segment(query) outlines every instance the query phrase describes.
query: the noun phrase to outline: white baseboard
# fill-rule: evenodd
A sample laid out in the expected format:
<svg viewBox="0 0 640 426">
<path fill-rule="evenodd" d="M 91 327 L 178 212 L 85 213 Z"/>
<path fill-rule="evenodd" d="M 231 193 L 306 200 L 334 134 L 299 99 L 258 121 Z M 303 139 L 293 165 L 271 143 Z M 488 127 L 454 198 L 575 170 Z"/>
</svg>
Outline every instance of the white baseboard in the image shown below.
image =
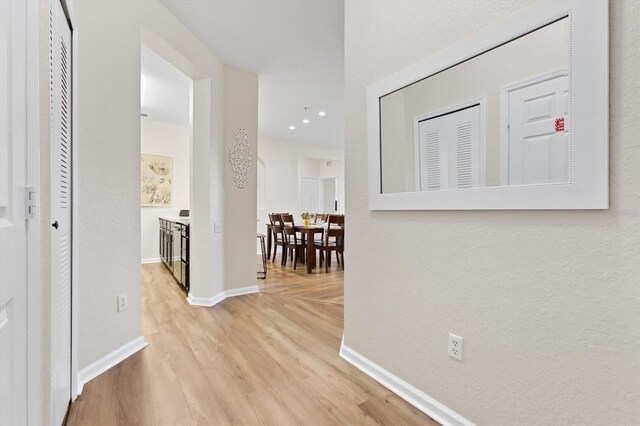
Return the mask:
<svg viewBox="0 0 640 426">
<path fill-rule="evenodd" d="M 192 305 L 197 306 L 202 306 L 209 307 L 213 306 L 229 297 L 233 297 L 243 295 L 257 293 L 259 292 L 259 288 L 257 285 L 242 288 L 227 290 L 220 293 L 210 298 L 196 297 L 195 298 L 190 292 L 186 300 Z"/>
<path fill-rule="evenodd" d="M 188 295 L 187 300 L 191 305 L 195 306 L 199 306 L 210 307 L 222 301 L 226 298 L 225 292 L 222 292 L 217 295 L 213 297 L 209 298 L 199 297 L 194 297 L 190 292 Z"/>
<path fill-rule="evenodd" d="M 147 343 L 143 336 L 140 336 L 103 357 L 92 363 L 88 366 L 79 371 L 77 379 L 78 383 L 77 387 L 79 396 L 82 392 L 84 385 L 101 374 L 124 360 L 147 346 Z"/>
<path fill-rule="evenodd" d="M 256 285 L 247 287 L 228 290 L 225 291 L 226 298 L 227 297 L 231 297 L 249 294 L 258 293 L 260 288 Z"/>
<path fill-rule="evenodd" d="M 142 259 L 141 264 L 147 264 L 160 263 L 161 261 L 162 260 L 158 257 L 159 258 L 152 258 Z"/>
<path fill-rule="evenodd" d="M 340 349 L 340 356 L 348 362 L 371 377 L 409 403 L 435 420 L 445 426 L 474 426 L 473 423 L 411 385 L 358 353 L 344 344 L 344 337 Z"/>
</svg>

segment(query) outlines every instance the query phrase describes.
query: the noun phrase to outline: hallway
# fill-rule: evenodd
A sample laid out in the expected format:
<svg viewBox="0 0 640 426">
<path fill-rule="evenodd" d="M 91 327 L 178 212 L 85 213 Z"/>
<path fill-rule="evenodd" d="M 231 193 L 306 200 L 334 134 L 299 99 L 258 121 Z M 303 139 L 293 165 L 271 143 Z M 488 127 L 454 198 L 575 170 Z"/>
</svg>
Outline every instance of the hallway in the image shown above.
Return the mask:
<svg viewBox="0 0 640 426">
<path fill-rule="evenodd" d="M 338 355 L 343 329 L 342 281 L 344 273 L 334 265 L 331 273 L 307 276 L 302 269 L 295 271 L 290 266 L 283 268 L 270 262 L 268 280 L 258 282 L 263 293 L 230 298 L 211 308 L 191 307 L 168 271 L 160 264 L 145 265 L 142 270 L 143 290 L 143 333 L 149 344 L 146 348 L 85 385 L 83 392 L 70 409 L 68 425 L 186 425 L 199 424 L 284 425 L 291 424 L 324 425 L 344 424 L 365 425 L 436 424 L 431 419 L 343 360 Z"/>
</svg>

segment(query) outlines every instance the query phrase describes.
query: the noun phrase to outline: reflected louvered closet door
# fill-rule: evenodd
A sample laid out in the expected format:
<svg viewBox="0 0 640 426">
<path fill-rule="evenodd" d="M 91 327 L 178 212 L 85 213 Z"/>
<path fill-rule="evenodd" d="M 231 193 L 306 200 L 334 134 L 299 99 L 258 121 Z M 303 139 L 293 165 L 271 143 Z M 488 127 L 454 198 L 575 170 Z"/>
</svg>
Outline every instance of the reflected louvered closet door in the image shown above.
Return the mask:
<svg viewBox="0 0 640 426">
<path fill-rule="evenodd" d="M 54 0 L 50 14 L 50 48 L 51 126 L 50 130 L 51 146 L 51 215 L 52 219 L 51 284 L 51 424 L 62 425 L 71 396 L 71 197 L 71 161 L 72 153 L 71 120 L 72 107 L 71 102 L 71 32 L 60 2 Z"/>
<path fill-rule="evenodd" d="M 426 120 L 420 124 L 420 182 L 422 191 L 429 191 L 440 190 L 443 186 L 446 187 L 447 175 L 442 173 L 446 171 L 446 167 L 442 167 L 447 161 L 446 154 L 441 147 L 444 130 L 442 120 Z"/>
<path fill-rule="evenodd" d="M 420 190 L 425 191 L 472 188 L 481 186 L 481 167 L 480 104 L 422 120 L 419 124 L 420 176 Z"/>
<path fill-rule="evenodd" d="M 478 187 L 480 184 L 480 115 L 480 105 L 476 106 L 460 111 L 449 116 L 451 122 L 450 127 L 455 130 L 455 159 L 452 179 L 449 181 L 452 183 L 451 188 L 456 188 L 460 189 Z"/>
</svg>

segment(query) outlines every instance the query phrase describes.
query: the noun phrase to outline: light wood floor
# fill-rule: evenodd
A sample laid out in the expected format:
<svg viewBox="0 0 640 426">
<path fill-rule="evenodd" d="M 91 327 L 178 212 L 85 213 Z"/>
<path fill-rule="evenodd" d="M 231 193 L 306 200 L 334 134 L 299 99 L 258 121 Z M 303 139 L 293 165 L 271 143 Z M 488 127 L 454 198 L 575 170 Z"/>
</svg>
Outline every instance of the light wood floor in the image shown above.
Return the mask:
<svg viewBox="0 0 640 426">
<path fill-rule="evenodd" d="M 303 266 L 294 272 L 290 266 L 282 268 L 277 264 L 269 263 L 269 279 L 259 282 L 262 293 L 230 298 L 211 308 L 191 307 L 165 267 L 159 264 L 143 266 L 143 333 L 149 344 L 146 348 L 85 385 L 83 393 L 70 408 L 68 425 L 329 425 L 389 425 L 438 424 L 340 358 L 338 354 L 343 328 L 343 274 L 335 265 L 328 275 L 321 271 L 308 276 Z"/>
<path fill-rule="evenodd" d="M 291 260 L 287 262 L 287 267 L 280 267 L 280 252 L 277 256 L 275 263 L 268 261 L 268 272 L 266 280 L 257 280 L 262 293 L 294 297 L 309 300 L 331 303 L 344 304 L 344 293 L 343 289 L 344 275 L 342 268 L 338 265 L 334 253 L 329 273 L 324 273 L 324 267 L 314 269 L 312 274 L 308 274 L 305 265 L 298 264 L 294 271 Z M 258 268 L 262 267 L 262 260 L 258 259 Z"/>
</svg>

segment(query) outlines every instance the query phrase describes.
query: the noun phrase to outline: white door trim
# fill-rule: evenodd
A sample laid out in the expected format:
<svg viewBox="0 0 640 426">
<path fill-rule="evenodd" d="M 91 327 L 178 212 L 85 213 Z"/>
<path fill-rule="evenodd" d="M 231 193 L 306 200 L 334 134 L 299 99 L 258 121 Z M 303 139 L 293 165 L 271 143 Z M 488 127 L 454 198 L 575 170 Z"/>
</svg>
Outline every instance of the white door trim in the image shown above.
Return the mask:
<svg viewBox="0 0 640 426">
<path fill-rule="evenodd" d="M 71 175 L 72 183 L 71 238 L 72 243 L 71 264 L 71 387 L 71 403 L 78 397 L 79 382 L 77 348 L 78 350 L 78 318 L 79 304 L 78 291 L 79 287 L 78 283 L 79 257 L 77 248 L 79 244 L 79 223 L 80 219 L 79 186 L 78 137 L 78 71 L 78 34 L 77 21 L 69 0 L 60 0 L 70 25 L 72 45 L 71 51 L 72 59 L 71 81 L 72 87 L 72 132 L 71 136 L 72 144 L 72 164 Z"/>
<path fill-rule="evenodd" d="M 568 70 L 557 70 L 552 72 L 543 74 L 507 85 L 500 88 L 500 186 L 509 186 L 508 178 L 509 174 L 509 157 L 508 153 L 509 145 L 509 100 L 510 92 L 517 90 L 562 76 L 569 76 Z"/>
<path fill-rule="evenodd" d="M 421 187 L 420 158 L 420 147 L 419 126 L 421 122 L 437 116 L 444 115 L 463 109 L 471 107 L 478 104 L 480 108 L 480 139 L 479 143 L 480 157 L 480 186 L 484 188 L 486 181 L 486 152 L 485 141 L 486 137 L 485 112 L 486 96 L 481 96 L 466 100 L 460 103 L 447 107 L 416 116 L 413 119 L 414 160 L 415 192 L 422 191 Z"/>
</svg>

